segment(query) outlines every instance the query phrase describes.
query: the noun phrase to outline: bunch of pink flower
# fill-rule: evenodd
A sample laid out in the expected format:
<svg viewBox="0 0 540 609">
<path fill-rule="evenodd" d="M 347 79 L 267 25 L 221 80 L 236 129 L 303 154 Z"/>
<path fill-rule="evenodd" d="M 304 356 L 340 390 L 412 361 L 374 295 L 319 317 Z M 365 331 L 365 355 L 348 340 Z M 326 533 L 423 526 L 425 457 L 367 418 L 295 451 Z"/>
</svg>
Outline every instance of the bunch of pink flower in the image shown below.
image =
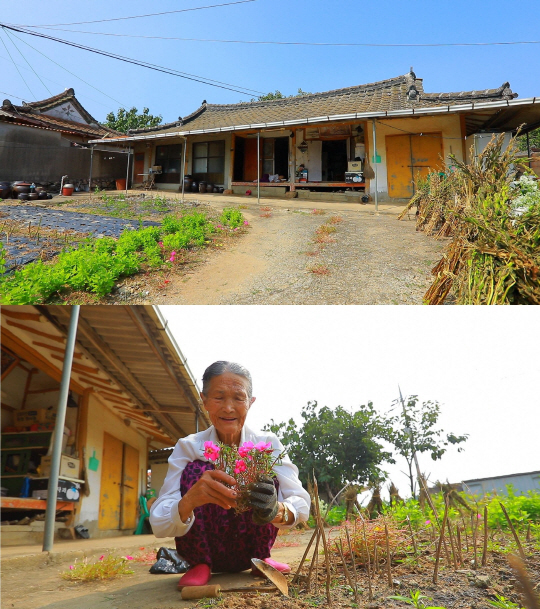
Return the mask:
<svg viewBox="0 0 540 609">
<path fill-rule="evenodd" d="M 274 475 L 273 466 L 280 461 L 283 455 L 273 456 L 273 450 L 271 442 L 260 442 L 256 444 L 250 441 L 245 442 L 239 447 L 221 444 L 217 445 L 209 441 L 204 443 L 204 457 L 213 462 L 216 469 L 223 471 L 235 478 L 239 495 L 236 509 L 238 513 L 248 509 L 248 498 L 247 493 L 249 485 L 254 482 L 262 475 Z"/>
</svg>

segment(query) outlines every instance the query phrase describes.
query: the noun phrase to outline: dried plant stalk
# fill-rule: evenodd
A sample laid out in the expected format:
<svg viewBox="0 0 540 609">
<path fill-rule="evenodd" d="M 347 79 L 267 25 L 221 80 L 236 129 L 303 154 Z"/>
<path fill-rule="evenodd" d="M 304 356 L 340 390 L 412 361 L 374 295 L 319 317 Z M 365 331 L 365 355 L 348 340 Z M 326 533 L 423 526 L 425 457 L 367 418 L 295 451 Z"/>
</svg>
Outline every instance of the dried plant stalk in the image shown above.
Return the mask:
<svg viewBox="0 0 540 609">
<path fill-rule="evenodd" d="M 440 556 L 444 535 L 448 513 L 448 503 L 446 503 L 445 508 L 442 525 L 440 533 L 439 540 L 436 552 L 435 563 L 433 578 L 433 584 L 437 585 L 438 572 Z"/>
<path fill-rule="evenodd" d="M 487 566 L 487 556 L 488 534 L 488 510 L 487 506 L 484 506 L 484 530 L 483 549 L 482 562 L 482 566 Z"/>
<path fill-rule="evenodd" d="M 516 531 L 504 506 L 500 501 L 499 503 L 507 521 L 512 533 L 518 547 L 521 558 L 525 561 L 526 557 L 522 546 Z"/>
</svg>

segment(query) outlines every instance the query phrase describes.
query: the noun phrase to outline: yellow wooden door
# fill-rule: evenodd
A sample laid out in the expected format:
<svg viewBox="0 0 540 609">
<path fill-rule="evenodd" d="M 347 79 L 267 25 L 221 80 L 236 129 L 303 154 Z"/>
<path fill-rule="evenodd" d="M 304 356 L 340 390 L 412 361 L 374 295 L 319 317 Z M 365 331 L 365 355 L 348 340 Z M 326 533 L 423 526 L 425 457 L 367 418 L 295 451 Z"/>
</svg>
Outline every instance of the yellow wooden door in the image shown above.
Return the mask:
<svg viewBox="0 0 540 609">
<path fill-rule="evenodd" d="M 121 488 L 122 478 L 123 444 L 121 441 L 105 432 L 104 435 L 102 463 L 100 506 L 98 521 L 98 525 L 99 529 L 118 529 L 120 526 L 121 508 Z"/>
<path fill-rule="evenodd" d="M 428 133 L 421 135 L 415 135 L 405 134 L 386 136 L 386 150 L 388 193 L 391 198 L 409 198 L 413 196 L 415 189 L 415 183 L 419 176 L 425 177 L 430 172 L 439 170 L 441 166 L 442 144 L 442 133 Z"/>
<path fill-rule="evenodd" d="M 411 165 L 413 169 L 413 177 L 415 185 L 419 177 L 425 178 L 430 173 L 439 171 L 442 166 L 442 156 L 443 150 L 441 133 L 429 133 L 427 134 L 411 136 Z"/>
<path fill-rule="evenodd" d="M 123 465 L 122 488 L 121 529 L 127 529 L 136 528 L 137 520 L 138 494 L 139 458 L 139 451 L 127 444 L 124 444 Z"/>
</svg>

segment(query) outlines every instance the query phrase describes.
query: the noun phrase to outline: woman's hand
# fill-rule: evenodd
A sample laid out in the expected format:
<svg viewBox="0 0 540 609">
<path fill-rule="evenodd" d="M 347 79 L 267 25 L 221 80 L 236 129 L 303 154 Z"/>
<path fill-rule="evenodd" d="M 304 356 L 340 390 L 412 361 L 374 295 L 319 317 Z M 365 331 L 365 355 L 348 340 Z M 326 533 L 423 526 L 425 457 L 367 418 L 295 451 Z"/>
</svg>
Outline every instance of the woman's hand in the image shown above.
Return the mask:
<svg viewBox="0 0 540 609">
<path fill-rule="evenodd" d="M 224 472 L 216 470 L 207 470 L 182 498 L 178 505 L 178 510 L 183 523 L 187 520 L 195 508 L 210 503 L 218 505 L 227 510 L 236 506 L 237 491 L 224 485 L 236 486 L 236 480 Z"/>
</svg>

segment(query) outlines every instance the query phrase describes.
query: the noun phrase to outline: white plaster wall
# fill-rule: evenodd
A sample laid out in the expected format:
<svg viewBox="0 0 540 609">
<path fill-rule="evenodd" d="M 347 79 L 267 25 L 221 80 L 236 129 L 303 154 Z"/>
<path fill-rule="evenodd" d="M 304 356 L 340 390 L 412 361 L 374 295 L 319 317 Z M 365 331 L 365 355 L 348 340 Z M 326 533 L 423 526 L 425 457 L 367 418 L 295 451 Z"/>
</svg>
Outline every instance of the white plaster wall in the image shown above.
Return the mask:
<svg viewBox="0 0 540 609">
<path fill-rule="evenodd" d="M 160 491 L 166 476 L 168 469 L 168 462 L 163 463 L 153 463 L 151 466 L 151 488 L 155 490 L 157 496 L 159 496 Z"/>
<path fill-rule="evenodd" d="M 145 436 L 141 435 L 132 427 L 127 427 L 120 418 L 115 415 L 92 394 L 89 398 L 89 416 L 86 449 L 86 462 L 90 492 L 89 497 L 82 495 L 77 516 L 77 522 L 85 525 L 90 531 L 91 535 L 97 535 L 100 498 L 100 490 L 103 461 L 103 440 L 105 432 L 137 449 L 139 453 L 138 495 L 146 491 L 147 444 Z M 88 469 L 88 461 L 94 451 L 99 463 L 98 471 L 94 472 Z"/>
<path fill-rule="evenodd" d="M 434 132 L 442 132 L 443 140 L 443 152 L 445 161 L 449 163 L 449 156 L 452 152 L 459 160 L 463 160 L 463 141 L 461 135 L 460 117 L 456 115 L 447 115 L 400 119 L 386 119 L 376 123 L 377 154 L 381 156 L 381 163 L 377 164 L 372 163 L 374 152 L 372 122 L 367 123 L 366 136 L 368 140 L 369 154 L 369 161 L 372 167 L 377 173 L 377 189 L 380 201 L 386 201 L 391 200 L 388 196 L 386 153 L 386 136 L 407 132 L 416 134 Z M 371 178 L 368 191 L 373 199 L 375 193 L 375 179 Z"/>
<path fill-rule="evenodd" d="M 497 137 L 501 133 L 494 133 L 490 132 L 488 133 L 481 133 L 475 134 L 467 139 L 467 162 L 472 161 L 471 153 L 477 156 L 482 152 L 494 136 Z M 502 150 L 505 151 L 509 144 L 512 137 L 512 132 L 504 132 L 504 141 Z"/>
</svg>

